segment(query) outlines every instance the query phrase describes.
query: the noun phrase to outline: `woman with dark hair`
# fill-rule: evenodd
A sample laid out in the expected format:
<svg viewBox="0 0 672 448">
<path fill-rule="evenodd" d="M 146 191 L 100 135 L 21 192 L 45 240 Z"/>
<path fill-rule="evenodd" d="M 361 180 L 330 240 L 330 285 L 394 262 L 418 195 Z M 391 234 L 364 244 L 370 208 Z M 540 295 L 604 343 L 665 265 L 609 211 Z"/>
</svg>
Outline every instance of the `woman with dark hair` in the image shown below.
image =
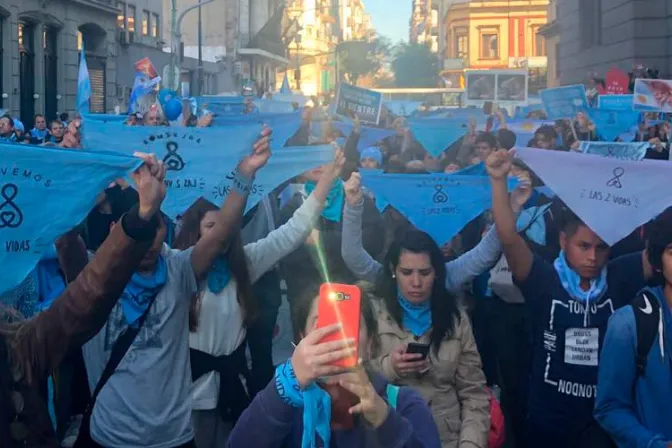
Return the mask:
<svg viewBox="0 0 672 448">
<path fill-rule="evenodd" d="M 427 405 L 419 394 L 410 388 L 392 386 L 380 376 L 366 370 L 361 364 L 350 372 L 331 364 L 352 354 L 354 343 L 353 339 L 321 343 L 324 337 L 339 330 L 338 324 L 316 330 L 318 289 L 313 289 L 294 301 L 292 320 L 297 346 L 291 359 L 277 367 L 274 380 L 258 394 L 248 409 L 244 412 L 230 436 L 227 447 L 291 448 L 308 447 L 353 448 L 437 448 L 441 446 L 437 429 Z M 363 293 L 358 350 L 363 362 L 368 361 L 376 344 L 377 322 L 368 296 Z"/>
<path fill-rule="evenodd" d="M 190 313 L 190 355 L 192 379 L 193 415 L 196 445 L 200 448 L 223 446 L 232 427 L 242 412 L 249 404 L 249 397 L 239 377 L 246 372 L 245 341 L 248 327 L 258 312 L 258 304 L 252 295 L 252 285 L 283 258 L 301 245 L 310 235 L 322 211 L 333 182 L 339 176 L 344 160 L 342 152 L 338 149 L 332 163 L 324 167 L 323 174 L 311 195 L 296 211 L 289 221 L 260 240 L 243 246 L 239 230 L 233 237 L 230 243 L 215 261 L 207 277 L 192 299 Z M 182 229 L 175 243 L 177 249 L 185 250 L 195 245 L 200 238 L 208 233 L 214 224 L 218 209 L 207 201 L 200 200 L 184 216 Z"/>
</svg>

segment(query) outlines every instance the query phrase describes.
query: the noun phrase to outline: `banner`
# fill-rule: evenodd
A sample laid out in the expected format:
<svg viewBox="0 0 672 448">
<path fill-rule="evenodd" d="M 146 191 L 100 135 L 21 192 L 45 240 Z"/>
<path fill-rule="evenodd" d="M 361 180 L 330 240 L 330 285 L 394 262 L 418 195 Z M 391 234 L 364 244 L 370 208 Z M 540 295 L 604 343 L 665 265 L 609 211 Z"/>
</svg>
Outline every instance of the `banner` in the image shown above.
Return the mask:
<svg viewBox="0 0 672 448">
<path fill-rule="evenodd" d="M 618 95 L 629 94 L 629 87 L 630 79 L 628 74 L 616 68 L 611 68 L 607 73 L 605 79 L 605 86 L 604 90 L 598 83 L 598 92 L 601 94 Z"/>
<path fill-rule="evenodd" d="M 579 112 L 588 112 L 589 106 L 586 97 L 585 87 L 582 85 L 573 85 L 569 86 L 545 89 L 540 91 L 540 96 L 545 109 L 548 119 L 552 120 L 565 119 L 574 119 Z"/>
<path fill-rule="evenodd" d="M 603 139 L 608 142 L 613 141 L 621 135 L 637 127 L 639 113 L 635 111 L 623 111 L 599 109 L 588 109 L 588 115 L 595 124 L 597 134 Z"/>
<path fill-rule="evenodd" d="M 299 130 L 302 122 L 302 116 L 300 111 L 289 113 L 258 113 L 217 117 L 213 121 L 212 128 L 218 128 L 243 125 L 265 125 L 273 129 L 271 149 L 276 149 L 285 146 L 286 142 Z"/>
<path fill-rule="evenodd" d="M 634 161 L 569 152 L 551 151 L 541 151 L 531 148 L 516 148 L 517 154 L 567 206 L 609 245 L 613 245 L 628 235 L 636 228 L 652 219 L 672 204 L 672 195 L 651 193 L 667 191 L 672 173 L 672 165 L 667 161 L 644 160 Z"/>
<path fill-rule="evenodd" d="M 253 208 L 261 199 L 286 181 L 304 172 L 333 161 L 334 149 L 332 145 L 319 145 L 317 146 L 293 147 L 286 147 L 274 152 L 268 163 L 257 173 L 247 201 L 246 212 Z M 229 193 L 234 175 L 233 170 L 203 196 L 217 206 L 220 206 Z"/>
<path fill-rule="evenodd" d="M 129 126 L 85 120 L 82 127 L 82 142 L 84 148 L 94 151 L 109 150 L 129 155 L 136 151 L 153 153 L 165 163 L 168 171 L 166 179 L 167 195 L 161 210 L 172 219 L 187 210 L 196 199 L 209 193 L 229 173 L 234 169 L 241 158 L 250 153 L 263 127 L 259 124 L 243 124 L 236 126 L 208 128 L 182 128 Z"/>
<path fill-rule="evenodd" d="M 484 103 L 489 101 L 498 103 L 503 106 L 509 106 L 526 105 L 528 100 L 527 94 L 528 90 L 528 74 L 527 70 L 469 70 L 465 72 L 466 80 L 466 99 L 465 104 L 482 107 Z"/>
<path fill-rule="evenodd" d="M 378 124 L 382 108 L 383 97 L 382 93 L 345 84 L 341 84 L 339 88 L 336 100 L 336 114 L 350 118 L 359 117 L 361 123 Z"/>
<path fill-rule="evenodd" d="M 621 95 L 616 95 L 606 94 L 598 96 L 598 106 L 600 109 L 604 109 L 624 111 L 629 111 L 633 110 L 634 95 L 629 94 Z"/>
<path fill-rule="evenodd" d="M 123 177 L 141 165 L 142 161 L 134 157 L 107 153 L 95 153 L 79 150 L 58 149 L 26 145 L 0 144 L 0 253 L 0 293 L 16 286 L 25 278 L 38 262 L 45 251 L 56 239 L 76 226 L 86 217 L 96 201 L 96 196 L 114 180 Z"/>
<path fill-rule="evenodd" d="M 623 160 L 643 160 L 649 146 L 648 142 L 639 143 L 637 142 L 632 143 L 620 142 L 592 142 L 582 141 L 580 144 L 580 151 L 586 154 L 591 154 Z"/>
<path fill-rule="evenodd" d="M 414 137 L 432 156 L 436 157 L 440 156 L 442 152 L 468 133 L 468 129 L 461 121 L 441 119 L 414 119 L 409 121 L 409 125 Z"/>
<path fill-rule="evenodd" d="M 420 174 L 416 175 L 398 174 L 384 174 L 361 170 L 362 185 L 370 190 L 376 197 L 386 201 L 409 220 L 413 225 L 429 234 L 440 246 L 449 241 L 468 223 L 491 207 L 491 196 L 490 179 L 486 176 L 447 174 Z M 516 181 L 512 180 L 509 186 L 514 186 Z"/>
<path fill-rule="evenodd" d="M 648 79 L 636 79 L 635 83 L 634 92 L 633 109 L 645 112 L 672 112 L 672 80 Z"/>
</svg>

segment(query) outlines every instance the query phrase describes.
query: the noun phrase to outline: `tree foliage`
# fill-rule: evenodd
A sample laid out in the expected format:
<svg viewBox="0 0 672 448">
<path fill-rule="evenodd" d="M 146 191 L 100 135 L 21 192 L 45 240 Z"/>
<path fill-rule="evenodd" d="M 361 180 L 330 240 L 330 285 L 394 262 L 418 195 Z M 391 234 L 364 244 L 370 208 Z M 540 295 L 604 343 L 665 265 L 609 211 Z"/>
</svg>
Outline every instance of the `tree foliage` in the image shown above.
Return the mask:
<svg viewBox="0 0 672 448">
<path fill-rule="evenodd" d="M 423 44 L 401 43 L 396 47 L 394 60 L 392 62 L 392 70 L 395 76 L 395 81 L 396 87 L 403 88 L 412 88 L 437 87 L 439 73 L 438 60 L 437 56 L 431 52 L 429 46 Z"/>
<path fill-rule="evenodd" d="M 343 74 L 346 82 L 355 85 L 361 77 L 374 74 L 378 72 L 382 66 L 385 59 L 389 54 L 390 45 L 385 39 L 377 38 L 370 41 L 347 41 L 340 44 L 338 49 L 339 55 L 339 69 Z"/>
</svg>

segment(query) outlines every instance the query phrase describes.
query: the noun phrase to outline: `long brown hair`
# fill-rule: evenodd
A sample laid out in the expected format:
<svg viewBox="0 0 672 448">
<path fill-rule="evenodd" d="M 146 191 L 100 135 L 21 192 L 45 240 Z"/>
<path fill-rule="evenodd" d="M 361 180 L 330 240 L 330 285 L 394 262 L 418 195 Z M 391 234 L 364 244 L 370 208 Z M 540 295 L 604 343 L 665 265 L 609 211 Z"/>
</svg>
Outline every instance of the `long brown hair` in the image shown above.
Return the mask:
<svg viewBox="0 0 672 448">
<path fill-rule="evenodd" d="M 241 307 L 244 324 L 248 326 L 255 318 L 258 310 L 258 304 L 253 295 L 250 276 L 247 265 L 247 261 L 239 229 L 237 229 L 231 239 L 225 255 L 229 268 L 237 284 L 237 300 Z M 174 242 L 174 248 L 184 250 L 195 245 L 200 238 L 200 224 L 207 212 L 220 210 L 204 198 L 199 198 L 187 211 L 183 216 L 181 229 Z M 197 332 L 201 303 L 202 291 L 198 291 L 191 299 L 189 322 L 190 332 Z"/>
</svg>

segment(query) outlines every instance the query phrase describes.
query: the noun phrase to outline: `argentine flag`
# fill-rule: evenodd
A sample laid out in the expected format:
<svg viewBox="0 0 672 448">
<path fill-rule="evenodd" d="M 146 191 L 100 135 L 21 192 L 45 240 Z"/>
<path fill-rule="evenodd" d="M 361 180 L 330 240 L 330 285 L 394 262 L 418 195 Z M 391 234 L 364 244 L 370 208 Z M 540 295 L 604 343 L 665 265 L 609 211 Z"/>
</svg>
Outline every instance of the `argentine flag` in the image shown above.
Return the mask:
<svg viewBox="0 0 672 448">
<path fill-rule="evenodd" d="M 89 114 L 89 100 L 91 96 L 91 86 L 88 69 L 86 61 L 84 47 L 82 47 L 80 54 L 80 59 L 77 88 L 76 111 L 80 114 Z"/>
</svg>

